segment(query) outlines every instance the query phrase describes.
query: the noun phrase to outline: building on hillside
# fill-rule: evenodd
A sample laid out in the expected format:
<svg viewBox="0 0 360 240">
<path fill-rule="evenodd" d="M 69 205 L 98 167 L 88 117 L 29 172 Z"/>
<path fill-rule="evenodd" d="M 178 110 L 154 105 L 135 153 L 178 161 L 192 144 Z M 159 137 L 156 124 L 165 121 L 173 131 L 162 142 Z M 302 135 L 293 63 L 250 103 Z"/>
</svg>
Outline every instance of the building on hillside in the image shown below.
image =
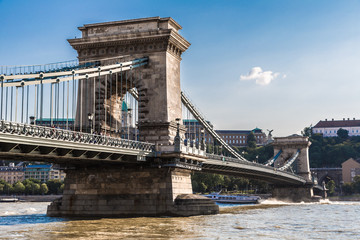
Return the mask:
<svg viewBox="0 0 360 240">
<path fill-rule="evenodd" d="M 64 181 L 66 176 L 66 174 L 63 170 L 57 169 L 52 169 L 49 173 L 49 180 L 59 180 Z"/>
<path fill-rule="evenodd" d="M 266 134 L 261 130 L 263 129 L 256 128 L 252 130 L 217 130 L 216 132 L 222 137 L 225 142 L 231 145 L 236 146 L 247 146 L 247 139 L 248 135 L 252 132 L 254 135 L 256 140 L 256 144 L 259 146 L 265 145 L 267 141 L 267 139 Z"/>
<path fill-rule="evenodd" d="M 312 133 L 315 134 L 322 134 L 324 138 L 325 137 L 335 137 L 337 136 L 337 132 L 340 128 L 348 131 L 349 136 L 360 136 L 360 120 L 356 120 L 354 117 L 352 120 L 343 118 L 343 120 L 333 120 L 335 119 L 329 120 L 325 119 L 325 121 L 319 121 L 312 129 Z"/>
<path fill-rule="evenodd" d="M 256 128 L 252 130 L 215 130 L 221 138 L 222 137 L 225 142 L 231 145 L 236 146 L 242 147 L 247 145 L 247 136 L 252 132 L 254 133 L 257 145 L 265 145 L 267 141 L 267 136 L 260 128 Z M 183 124 L 186 128 L 185 139 L 191 139 L 197 142 L 201 141 L 201 131 L 203 127 L 197 120 L 191 119 L 184 119 Z M 206 131 L 204 131 L 204 135 L 205 143 L 209 143 L 211 144 L 214 142 L 212 136 Z M 208 122 L 211 127 L 212 127 L 212 123 Z"/>
<path fill-rule="evenodd" d="M 342 178 L 344 183 L 350 183 L 354 181 L 355 176 L 360 175 L 360 157 L 359 159 L 355 159 L 351 158 L 342 163 Z"/>
<path fill-rule="evenodd" d="M 53 169 L 53 165 L 51 164 L 43 164 L 39 165 L 29 165 L 25 167 L 25 179 L 34 179 L 39 180 L 42 182 L 47 182 L 48 180 L 55 179 L 64 180 L 66 176 L 64 172 L 61 170 L 57 169 Z"/>
<path fill-rule="evenodd" d="M 0 179 L 1 179 L 11 184 L 14 184 L 15 182 L 22 181 L 25 179 L 24 167 L 22 166 L 15 166 L 14 163 L 10 163 L 9 166 L 0 166 Z"/>
</svg>

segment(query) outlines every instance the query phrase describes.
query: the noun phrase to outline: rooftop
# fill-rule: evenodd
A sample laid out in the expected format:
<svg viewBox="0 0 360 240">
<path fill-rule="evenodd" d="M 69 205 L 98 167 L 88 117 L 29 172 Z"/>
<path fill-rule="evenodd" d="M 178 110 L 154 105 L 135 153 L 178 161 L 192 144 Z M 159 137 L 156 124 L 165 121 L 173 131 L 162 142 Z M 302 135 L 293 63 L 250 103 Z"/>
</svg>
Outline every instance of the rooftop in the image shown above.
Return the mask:
<svg viewBox="0 0 360 240">
<path fill-rule="evenodd" d="M 335 127 L 333 128 L 340 127 L 360 127 L 360 120 L 354 120 L 356 119 L 350 120 L 348 117 L 348 120 L 342 119 L 344 120 L 327 120 L 327 119 L 324 121 L 320 120 L 313 128 L 330 128 Z"/>
</svg>

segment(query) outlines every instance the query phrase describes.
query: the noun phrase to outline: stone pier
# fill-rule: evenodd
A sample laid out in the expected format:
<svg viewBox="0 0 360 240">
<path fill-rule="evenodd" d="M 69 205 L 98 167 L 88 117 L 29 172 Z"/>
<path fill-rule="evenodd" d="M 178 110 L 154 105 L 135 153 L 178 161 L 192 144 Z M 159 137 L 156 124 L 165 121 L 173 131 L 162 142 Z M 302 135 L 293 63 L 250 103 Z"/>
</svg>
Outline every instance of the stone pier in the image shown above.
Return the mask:
<svg viewBox="0 0 360 240">
<path fill-rule="evenodd" d="M 57 217 L 128 217 L 151 216 L 185 216 L 214 214 L 218 213 L 219 209 L 210 199 L 192 194 L 192 188 L 190 174 L 190 170 L 175 168 L 165 168 L 119 167 L 113 167 L 101 167 L 68 169 L 66 172 L 65 187 L 62 199 L 54 201 L 48 208 L 47 215 Z"/>
</svg>

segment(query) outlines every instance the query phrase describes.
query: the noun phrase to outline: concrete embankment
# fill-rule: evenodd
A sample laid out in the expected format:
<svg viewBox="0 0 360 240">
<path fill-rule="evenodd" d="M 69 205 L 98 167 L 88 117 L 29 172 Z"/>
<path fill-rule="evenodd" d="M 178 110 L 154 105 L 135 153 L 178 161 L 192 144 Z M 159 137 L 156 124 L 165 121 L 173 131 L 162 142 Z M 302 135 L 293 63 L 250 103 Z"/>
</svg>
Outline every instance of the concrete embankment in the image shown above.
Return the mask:
<svg viewBox="0 0 360 240">
<path fill-rule="evenodd" d="M 18 195 L 10 196 L 2 195 L 4 196 L 0 196 L 0 199 L 5 198 L 16 198 L 20 200 L 20 201 L 31 202 L 51 202 L 63 196 L 61 195 Z"/>
</svg>

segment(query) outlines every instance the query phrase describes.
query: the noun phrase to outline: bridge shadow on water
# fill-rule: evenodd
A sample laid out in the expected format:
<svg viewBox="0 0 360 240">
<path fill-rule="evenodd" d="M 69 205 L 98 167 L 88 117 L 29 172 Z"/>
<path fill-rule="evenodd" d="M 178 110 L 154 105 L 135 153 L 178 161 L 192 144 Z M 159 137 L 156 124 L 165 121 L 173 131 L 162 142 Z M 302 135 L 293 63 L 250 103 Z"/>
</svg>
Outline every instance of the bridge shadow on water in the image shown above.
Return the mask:
<svg viewBox="0 0 360 240">
<path fill-rule="evenodd" d="M 0 226 L 23 225 L 21 224 L 38 224 L 45 223 L 60 222 L 69 221 L 69 219 L 63 218 L 50 217 L 45 214 L 30 214 L 26 215 L 16 215 L 0 216 Z"/>
</svg>

